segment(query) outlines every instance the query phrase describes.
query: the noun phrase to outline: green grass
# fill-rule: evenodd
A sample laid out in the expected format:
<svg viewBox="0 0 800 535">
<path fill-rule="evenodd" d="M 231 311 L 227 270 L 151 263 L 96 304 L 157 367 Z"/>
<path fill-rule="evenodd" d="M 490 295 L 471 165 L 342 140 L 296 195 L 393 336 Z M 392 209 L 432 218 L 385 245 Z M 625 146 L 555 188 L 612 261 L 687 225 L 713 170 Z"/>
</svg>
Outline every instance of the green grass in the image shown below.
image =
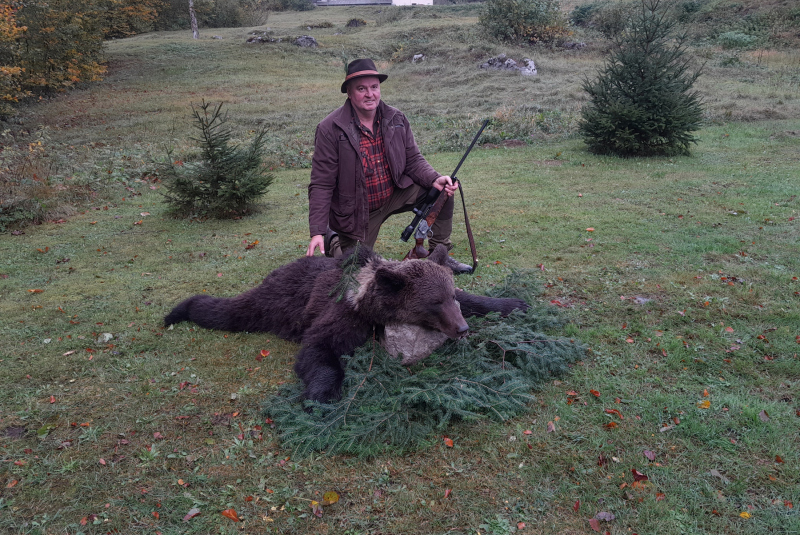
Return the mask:
<svg viewBox="0 0 800 535">
<path fill-rule="evenodd" d="M 334 35 L 354 15 L 373 23 L 380 14 L 369 8 L 272 15 L 269 24 L 278 35 L 309 33 L 300 24 L 329 17 L 336 27 L 320 30 L 321 50 L 243 45 L 246 30 L 207 30 L 199 44 L 178 33 L 146 35 L 109 44 L 110 75 L 105 82 L 40 103 L 22 113 L 18 142 L 39 123 L 49 126 L 40 163 L 54 183 L 82 182 L 99 193 L 89 204 L 16 235 L 0 234 L 0 529 L 9 533 L 432 533 L 507 533 L 524 521 L 524 533 L 588 533 L 589 519 L 602 510 L 617 516 L 602 527 L 613 533 L 793 533 L 800 532 L 798 458 L 800 347 L 797 169 L 800 151 L 797 84 L 782 74 L 798 68 L 790 60 L 749 79 L 750 68 L 717 70 L 702 84 L 709 100 L 736 103 L 735 111 L 779 109 L 788 119 L 731 123 L 713 104 L 692 157 L 623 160 L 593 156 L 565 128 L 511 148 L 495 130 L 493 146 L 475 149 L 460 172 L 481 259 L 476 276 L 458 278 L 458 285 L 478 293 L 502 283 L 511 270 L 534 269 L 540 276 L 542 303 L 558 310 L 568 325 L 554 334 L 578 338 L 593 350 L 566 375 L 540 388 L 528 414 L 507 422 L 455 424 L 446 431 L 453 448 L 436 436 L 414 453 L 360 459 L 342 456 L 289 457 L 260 411 L 263 400 L 294 379 L 291 366 L 297 347 L 272 336 L 206 331 L 185 323 L 164 331 L 160 319 L 179 300 L 197 292 L 232 296 L 257 284 L 269 271 L 300 256 L 307 246 L 307 170 L 299 151 L 309 149 L 315 123 L 340 102 L 341 52 L 373 51 L 390 75 L 383 98 L 408 112 L 428 159 L 444 173 L 453 169 L 465 144 L 448 137 L 453 130 L 467 138 L 481 117 L 492 116 L 524 133 L 534 105 L 568 116 L 580 107 L 579 76 L 597 65 L 599 53 L 536 51 L 539 82 L 455 68 L 446 57 L 477 59 L 502 49 L 469 36 L 472 10 L 435 8 L 439 18 L 413 18 Z M 201 99 L 225 101 L 244 138 L 262 120 L 275 127 L 276 177 L 259 214 L 233 221 L 178 221 L 168 218 L 149 168 L 165 142 L 187 150 L 190 107 Z M 449 44 L 433 36 L 425 46 L 439 51 L 427 66 L 416 67 L 386 52 L 404 38 L 417 43 L 424 28 L 449 27 L 463 39 Z M 384 227 L 377 248 L 396 259 L 408 248 L 397 239 L 408 219 L 399 216 Z M 309 505 L 329 490 L 342 497 L 317 519 Z M 457 257 L 469 257 L 462 230 L 456 230 Z M 218 513 L 232 506 L 245 522 L 238 525 Z M 649 477 L 635 486 L 632 469 Z M 194 506 L 202 515 L 182 521 Z"/>
</svg>

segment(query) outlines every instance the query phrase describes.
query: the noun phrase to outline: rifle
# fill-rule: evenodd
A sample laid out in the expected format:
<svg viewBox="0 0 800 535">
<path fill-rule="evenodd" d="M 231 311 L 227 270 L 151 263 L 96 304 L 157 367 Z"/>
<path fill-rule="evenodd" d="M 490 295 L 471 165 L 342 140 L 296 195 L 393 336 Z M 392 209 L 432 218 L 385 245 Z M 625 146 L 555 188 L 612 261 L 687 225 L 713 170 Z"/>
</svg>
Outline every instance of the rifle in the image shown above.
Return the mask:
<svg viewBox="0 0 800 535">
<path fill-rule="evenodd" d="M 424 245 L 424 240 L 430 237 L 432 226 L 447 199 L 447 195 L 442 191 L 432 187 L 423 202 L 412 210 L 415 215 L 412 221 L 401 234 L 401 240 L 406 242 L 413 233 L 415 237 L 415 245 L 409 252 L 404 259 L 417 259 L 426 258 L 429 254 Z M 477 256 L 465 205 L 463 189 L 456 175 L 485 128 L 489 122 L 488 118 L 482 125 L 456 167 L 454 171 L 450 176 L 454 184 L 458 183 L 464 210 L 465 221 L 473 259 L 473 273 L 477 266 Z"/>
</svg>

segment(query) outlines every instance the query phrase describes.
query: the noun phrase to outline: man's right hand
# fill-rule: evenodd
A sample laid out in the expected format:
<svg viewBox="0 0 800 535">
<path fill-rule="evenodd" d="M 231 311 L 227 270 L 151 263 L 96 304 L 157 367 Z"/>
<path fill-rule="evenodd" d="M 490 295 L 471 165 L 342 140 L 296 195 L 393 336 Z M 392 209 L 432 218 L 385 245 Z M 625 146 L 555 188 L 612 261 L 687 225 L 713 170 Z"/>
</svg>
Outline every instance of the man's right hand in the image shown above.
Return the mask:
<svg viewBox="0 0 800 535">
<path fill-rule="evenodd" d="M 318 247 L 320 251 L 323 255 L 325 254 L 324 245 L 324 235 L 314 235 L 311 239 L 307 249 L 306 256 L 314 256 L 316 250 Z"/>
</svg>

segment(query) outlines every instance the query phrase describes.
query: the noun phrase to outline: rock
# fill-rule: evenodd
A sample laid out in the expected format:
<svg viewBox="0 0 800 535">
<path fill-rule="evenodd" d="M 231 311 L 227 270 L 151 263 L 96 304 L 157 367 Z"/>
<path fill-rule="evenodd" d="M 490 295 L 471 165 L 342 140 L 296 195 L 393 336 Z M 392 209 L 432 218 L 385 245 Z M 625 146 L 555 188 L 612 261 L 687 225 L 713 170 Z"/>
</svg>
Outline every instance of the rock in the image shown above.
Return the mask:
<svg viewBox="0 0 800 535">
<path fill-rule="evenodd" d="M 520 74 L 524 76 L 534 76 L 538 74 L 536 66 L 533 60 L 528 58 L 523 58 L 523 62 L 525 66 L 520 68 Z"/>
<path fill-rule="evenodd" d="M 248 38 L 246 42 L 249 43 L 277 43 L 282 42 L 282 39 L 273 37 L 268 31 L 255 31 L 251 33 L 251 37 Z"/>
<path fill-rule="evenodd" d="M 413 325 L 403 324 L 394 324 L 386 325 L 384 334 L 380 341 L 389 354 L 395 358 L 402 358 L 401 364 L 409 366 L 418 362 L 431 354 L 449 338 L 444 333 Z"/>
<path fill-rule="evenodd" d="M 499 70 L 517 72 L 525 76 L 533 76 L 537 74 L 537 70 L 533 60 L 524 57 L 522 61 L 524 65 L 521 67 L 516 61 L 511 58 L 508 58 L 506 54 L 500 54 L 498 57 L 491 58 L 484 63 L 480 65 L 480 68 L 491 70 Z"/>
<path fill-rule="evenodd" d="M 318 44 L 315 38 L 307 35 L 304 35 L 297 38 L 294 42 L 295 45 L 306 48 L 317 48 Z"/>
</svg>

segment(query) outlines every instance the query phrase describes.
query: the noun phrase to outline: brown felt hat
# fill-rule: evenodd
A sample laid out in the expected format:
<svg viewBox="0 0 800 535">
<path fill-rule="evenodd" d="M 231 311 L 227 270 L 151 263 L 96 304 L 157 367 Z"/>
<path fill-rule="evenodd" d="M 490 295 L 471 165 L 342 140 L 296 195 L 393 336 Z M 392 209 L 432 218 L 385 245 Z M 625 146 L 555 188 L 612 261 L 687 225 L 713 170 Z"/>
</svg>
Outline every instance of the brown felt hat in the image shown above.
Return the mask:
<svg viewBox="0 0 800 535">
<path fill-rule="evenodd" d="M 378 72 L 372 59 L 366 58 L 364 59 L 356 59 L 348 64 L 346 77 L 341 86 L 341 93 L 347 93 L 347 85 L 351 80 L 362 77 L 371 76 L 377 77 L 381 83 L 387 79 L 389 75 L 378 73 Z"/>
</svg>

